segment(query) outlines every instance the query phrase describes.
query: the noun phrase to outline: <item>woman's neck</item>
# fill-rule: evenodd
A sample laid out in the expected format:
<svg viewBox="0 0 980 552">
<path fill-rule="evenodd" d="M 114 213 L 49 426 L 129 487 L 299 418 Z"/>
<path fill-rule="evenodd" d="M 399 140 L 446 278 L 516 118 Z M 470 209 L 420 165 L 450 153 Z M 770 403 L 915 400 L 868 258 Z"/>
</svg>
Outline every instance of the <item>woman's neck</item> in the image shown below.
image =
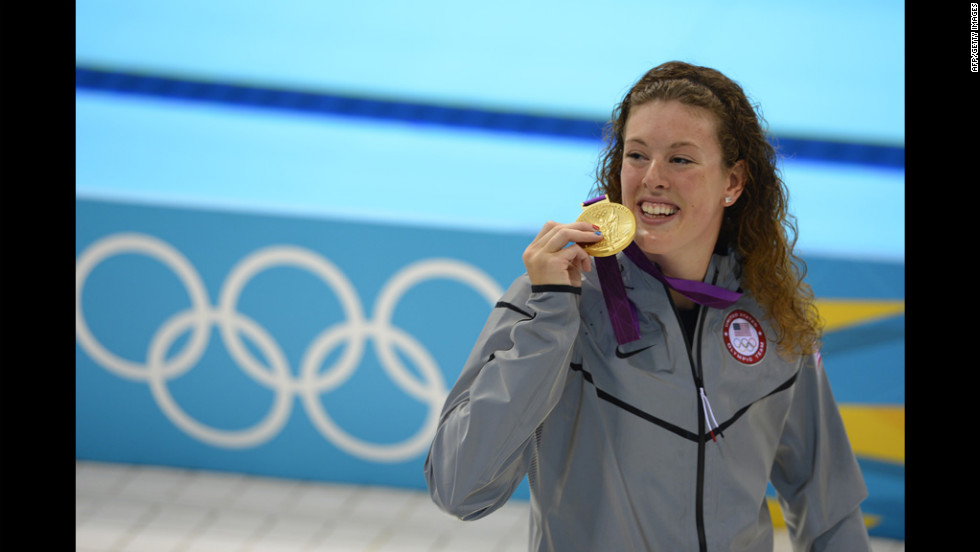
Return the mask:
<svg viewBox="0 0 980 552">
<path fill-rule="evenodd" d="M 703 281 L 710 263 L 712 251 L 708 251 L 707 255 L 701 255 L 695 256 L 687 255 L 680 258 L 671 258 L 661 255 L 653 255 L 647 254 L 648 258 L 657 265 L 663 274 L 668 277 L 694 281 Z"/>
</svg>

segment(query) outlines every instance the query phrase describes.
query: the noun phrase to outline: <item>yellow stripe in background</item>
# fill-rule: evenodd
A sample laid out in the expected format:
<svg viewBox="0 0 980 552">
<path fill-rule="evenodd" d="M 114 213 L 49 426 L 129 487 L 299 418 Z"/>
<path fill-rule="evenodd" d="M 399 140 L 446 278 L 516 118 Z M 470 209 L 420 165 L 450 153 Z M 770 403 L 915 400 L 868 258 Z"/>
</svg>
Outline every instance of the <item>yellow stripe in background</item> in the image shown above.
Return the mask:
<svg viewBox="0 0 980 552">
<path fill-rule="evenodd" d="M 824 331 L 830 332 L 898 315 L 905 314 L 905 300 L 873 300 L 851 299 L 822 299 L 818 298 L 815 302 L 819 313 L 825 324 Z"/>
<path fill-rule="evenodd" d="M 905 405 L 867 405 L 841 404 L 840 409 L 843 420 L 854 451 L 857 455 L 876 460 L 904 464 L 905 442 L 904 438 L 905 424 Z M 835 331 L 898 315 L 905 314 L 905 300 L 870 300 L 816 299 L 818 310 L 825 323 L 825 331 Z"/>
<path fill-rule="evenodd" d="M 905 464 L 905 406 L 840 405 L 839 409 L 853 450 L 857 456 L 890 463 Z M 785 528 L 785 522 L 777 500 L 767 496 L 767 502 L 774 527 Z M 869 529 L 881 522 L 881 516 L 864 513 L 865 524 Z"/>
<path fill-rule="evenodd" d="M 840 409 L 843 420 L 854 451 L 857 455 L 876 460 L 904 464 L 904 450 L 905 412 L 904 405 L 869 405 L 841 404 Z M 835 331 L 887 318 L 905 314 L 905 300 L 817 299 L 816 304 L 821 317 L 824 321 L 826 332 Z"/>
<path fill-rule="evenodd" d="M 786 528 L 786 524 L 784 519 L 777 499 L 768 497 L 766 499 L 772 522 L 774 528 L 781 529 Z M 864 513 L 863 516 L 866 528 L 870 529 L 879 524 L 881 520 L 881 516 Z"/>
<path fill-rule="evenodd" d="M 839 408 L 853 451 L 857 456 L 874 460 L 905 465 L 905 405 L 870 405 L 840 404 Z M 816 299 L 816 304 L 824 325 L 824 332 L 837 331 L 903 314 L 905 310 L 905 300 L 820 299 Z M 776 498 L 767 497 L 767 503 L 774 527 L 785 528 L 786 524 Z M 881 523 L 881 516 L 864 513 L 866 527 L 871 528 Z"/>
<path fill-rule="evenodd" d="M 856 455 L 874 460 L 901 464 L 905 462 L 905 406 L 871 405 L 848 405 L 841 404 L 839 408 L 852 448 Z"/>
</svg>

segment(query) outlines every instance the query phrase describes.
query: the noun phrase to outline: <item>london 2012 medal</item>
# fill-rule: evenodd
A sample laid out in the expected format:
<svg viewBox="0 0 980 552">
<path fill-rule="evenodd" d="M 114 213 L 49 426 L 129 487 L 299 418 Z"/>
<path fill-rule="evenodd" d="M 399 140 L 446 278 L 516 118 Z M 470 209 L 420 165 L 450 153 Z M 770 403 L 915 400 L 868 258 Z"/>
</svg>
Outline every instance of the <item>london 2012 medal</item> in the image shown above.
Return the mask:
<svg viewBox="0 0 980 552">
<path fill-rule="evenodd" d="M 588 254 L 597 257 L 604 257 L 614 255 L 627 247 L 633 240 L 636 229 L 636 223 L 633 213 L 626 207 L 618 203 L 614 203 L 604 198 L 583 203 L 583 210 L 576 222 L 582 221 L 587 222 L 597 227 L 602 234 L 603 239 L 596 243 L 580 244 Z"/>
</svg>

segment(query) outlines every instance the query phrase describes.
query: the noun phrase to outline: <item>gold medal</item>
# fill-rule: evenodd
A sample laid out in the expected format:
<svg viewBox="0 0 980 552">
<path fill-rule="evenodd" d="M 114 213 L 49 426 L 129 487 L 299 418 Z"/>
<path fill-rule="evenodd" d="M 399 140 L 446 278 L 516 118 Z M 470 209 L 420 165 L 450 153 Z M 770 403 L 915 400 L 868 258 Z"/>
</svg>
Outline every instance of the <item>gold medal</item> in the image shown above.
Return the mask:
<svg viewBox="0 0 980 552">
<path fill-rule="evenodd" d="M 604 257 L 614 255 L 627 247 L 633 240 L 636 229 L 636 223 L 633 213 L 626 207 L 618 203 L 614 203 L 605 198 L 604 199 L 583 205 L 583 211 L 575 222 L 584 221 L 596 226 L 603 235 L 603 239 L 598 242 L 589 244 L 580 244 L 588 254 L 597 257 Z"/>
</svg>

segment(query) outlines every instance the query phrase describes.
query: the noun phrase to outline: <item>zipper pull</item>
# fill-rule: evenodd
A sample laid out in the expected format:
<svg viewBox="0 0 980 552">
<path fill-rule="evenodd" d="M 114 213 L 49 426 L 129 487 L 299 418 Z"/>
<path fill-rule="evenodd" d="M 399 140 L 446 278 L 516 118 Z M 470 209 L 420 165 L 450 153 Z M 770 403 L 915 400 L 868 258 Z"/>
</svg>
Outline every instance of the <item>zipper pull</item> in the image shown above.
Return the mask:
<svg viewBox="0 0 980 552">
<path fill-rule="evenodd" d="M 713 428 L 717 428 L 718 424 L 714 416 L 707 397 L 703 387 L 699 387 L 699 390 L 705 412 L 705 418 L 708 423 L 710 433 L 713 441 L 717 442 Z M 719 430 L 719 435 L 724 436 Z"/>
</svg>

